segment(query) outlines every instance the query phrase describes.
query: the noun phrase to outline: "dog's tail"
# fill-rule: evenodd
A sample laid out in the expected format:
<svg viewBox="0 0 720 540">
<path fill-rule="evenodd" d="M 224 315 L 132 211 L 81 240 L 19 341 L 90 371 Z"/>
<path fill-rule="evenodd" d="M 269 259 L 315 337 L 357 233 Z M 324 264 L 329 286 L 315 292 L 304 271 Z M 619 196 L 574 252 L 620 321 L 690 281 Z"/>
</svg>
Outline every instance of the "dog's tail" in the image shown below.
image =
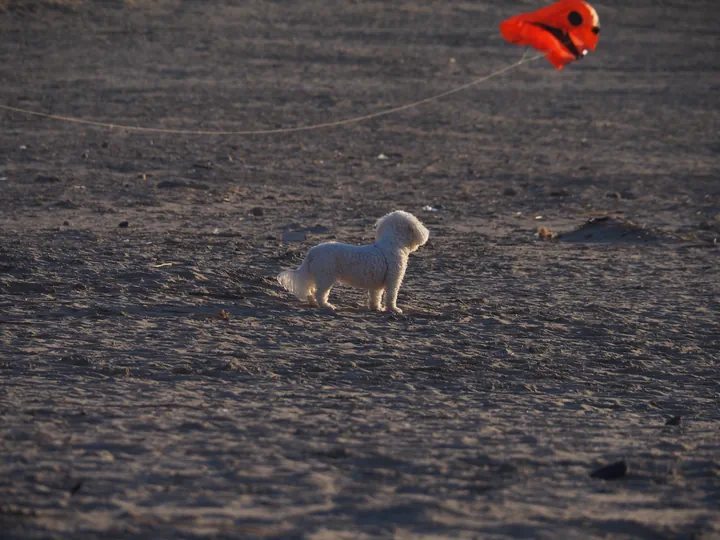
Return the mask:
<svg viewBox="0 0 720 540">
<path fill-rule="evenodd" d="M 299 298 L 304 302 L 313 291 L 315 284 L 313 279 L 310 273 L 307 258 L 298 269 L 281 272 L 276 278 L 282 287 Z"/>
</svg>

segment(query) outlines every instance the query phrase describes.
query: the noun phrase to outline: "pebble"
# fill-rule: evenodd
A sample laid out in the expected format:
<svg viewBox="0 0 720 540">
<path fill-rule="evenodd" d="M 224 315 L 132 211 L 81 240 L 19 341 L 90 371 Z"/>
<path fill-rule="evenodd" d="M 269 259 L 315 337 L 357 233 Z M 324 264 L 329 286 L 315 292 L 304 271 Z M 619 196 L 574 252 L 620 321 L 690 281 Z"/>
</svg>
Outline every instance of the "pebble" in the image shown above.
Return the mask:
<svg viewBox="0 0 720 540">
<path fill-rule="evenodd" d="M 548 240 L 556 238 L 558 235 L 547 227 L 543 226 L 537 227 L 536 233 L 537 237 L 541 240 Z"/>
<path fill-rule="evenodd" d="M 330 449 L 327 453 L 327 457 L 331 458 L 332 459 L 337 459 L 344 458 L 348 456 L 348 454 L 347 450 L 343 447 L 335 447 L 337 448 Z"/>
<path fill-rule="evenodd" d="M 79 354 L 75 354 L 73 355 L 68 355 L 61 357 L 60 361 L 63 363 L 76 366 L 87 366 L 92 363 L 90 359 L 83 355 Z"/>
<path fill-rule="evenodd" d="M 209 185 L 197 182 L 192 182 L 182 179 L 176 179 L 174 180 L 167 180 L 161 181 L 157 183 L 156 187 L 160 189 L 185 188 L 195 189 L 202 190 L 207 190 L 211 187 Z"/>
<path fill-rule="evenodd" d="M 52 175 L 40 175 L 36 177 L 35 182 L 40 183 L 57 183 L 62 181 L 59 177 Z"/>
<path fill-rule="evenodd" d="M 127 221 L 123 221 L 118 224 L 119 229 L 120 228 L 128 228 L 129 226 L 129 222 Z"/>
<path fill-rule="evenodd" d="M 58 208 L 61 209 L 76 209 L 80 206 L 69 200 L 61 200 L 50 204 L 47 208 L 52 209 Z"/>
<path fill-rule="evenodd" d="M 260 207 L 255 207 L 251 209 L 251 214 L 255 216 L 259 217 L 264 215 L 264 209 Z"/>
<path fill-rule="evenodd" d="M 591 478 L 597 478 L 605 480 L 614 480 L 626 476 L 628 468 L 625 460 L 621 460 L 608 465 L 607 465 L 595 470 L 590 474 Z"/>
<path fill-rule="evenodd" d="M 503 190 L 503 195 L 506 196 L 513 196 L 517 195 L 517 191 L 513 188 L 512 187 L 508 187 Z"/>
<path fill-rule="evenodd" d="M 314 226 L 309 228 L 305 231 L 307 232 L 314 235 L 319 234 L 326 234 L 330 232 L 330 228 L 320 225 L 316 225 Z"/>
<path fill-rule="evenodd" d="M 282 233 L 282 241 L 286 243 L 293 242 L 303 242 L 306 238 L 306 233 L 301 231 L 287 231 Z"/>
<path fill-rule="evenodd" d="M 180 365 L 173 368 L 172 371 L 173 374 L 180 374 L 182 375 L 194 373 L 191 367 L 187 365 Z"/>
</svg>

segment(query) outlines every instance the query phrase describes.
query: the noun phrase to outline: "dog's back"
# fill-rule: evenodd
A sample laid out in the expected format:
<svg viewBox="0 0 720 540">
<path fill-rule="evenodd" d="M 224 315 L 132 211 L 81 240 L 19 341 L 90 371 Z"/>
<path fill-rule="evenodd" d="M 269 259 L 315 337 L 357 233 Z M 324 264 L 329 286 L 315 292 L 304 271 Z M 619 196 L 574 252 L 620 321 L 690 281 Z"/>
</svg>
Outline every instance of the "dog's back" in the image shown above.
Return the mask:
<svg viewBox="0 0 720 540">
<path fill-rule="evenodd" d="M 364 289 L 375 289 L 383 285 L 387 269 L 385 257 L 380 249 L 376 245 L 364 246 L 357 246 L 334 242 L 321 244 L 311 249 L 306 259 L 310 259 L 310 270 L 317 281 L 328 281 L 337 282 Z"/>
</svg>

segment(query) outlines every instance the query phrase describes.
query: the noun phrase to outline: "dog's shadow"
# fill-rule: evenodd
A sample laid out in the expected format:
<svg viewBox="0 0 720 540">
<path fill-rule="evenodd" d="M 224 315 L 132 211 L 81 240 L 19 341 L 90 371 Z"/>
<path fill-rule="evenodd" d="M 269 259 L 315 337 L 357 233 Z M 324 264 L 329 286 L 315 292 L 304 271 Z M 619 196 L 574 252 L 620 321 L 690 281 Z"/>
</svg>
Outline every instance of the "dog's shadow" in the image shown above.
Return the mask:
<svg viewBox="0 0 720 540">
<path fill-rule="evenodd" d="M 408 320 L 447 320 L 460 317 L 460 313 L 444 312 L 440 312 L 425 308 L 403 307 L 403 313 L 396 313 L 388 311 L 381 311 L 371 310 L 367 307 L 363 306 L 338 306 L 335 310 L 306 306 L 302 306 L 304 307 L 296 312 L 300 315 L 320 316 L 335 318 L 349 317 L 367 319 Z M 289 310 L 292 306 L 288 305 Z"/>
</svg>

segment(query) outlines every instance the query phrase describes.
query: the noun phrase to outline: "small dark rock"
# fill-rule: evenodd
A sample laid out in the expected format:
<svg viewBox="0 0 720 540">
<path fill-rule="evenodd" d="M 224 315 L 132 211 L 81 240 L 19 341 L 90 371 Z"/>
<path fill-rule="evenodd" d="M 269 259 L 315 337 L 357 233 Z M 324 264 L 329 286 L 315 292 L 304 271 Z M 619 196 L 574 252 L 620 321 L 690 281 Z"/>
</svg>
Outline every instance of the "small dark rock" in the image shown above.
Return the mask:
<svg viewBox="0 0 720 540">
<path fill-rule="evenodd" d="M 623 459 L 614 463 L 602 467 L 593 471 L 590 475 L 591 478 L 597 478 L 605 480 L 614 480 L 626 476 L 628 468 L 626 463 Z"/>
<path fill-rule="evenodd" d="M 63 226 L 69 226 L 70 224 L 71 223 L 67 220 L 66 220 L 63 222 Z"/>
<path fill-rule="evenodd" d="M 90 359 L 84 356 L 79 354 L 71 355 L 64 356 L 59 360 L 65 364 L 77 366 L 87 366 L 92 364 Z"/>
<path fill-rule="evenodd" d="M 665 425 L 670 426 L 678 426 L 682 425 L 682 417 L 680 416 L 674 416 L 670 418 L 665 422 Z"/>
<path fill-rule="evenodd" d="M 498 465 L 495 471 L 498 474 L 503 475 L 514 474 L 518 472 L 518 467 L 511 463 L 503 462 Z"/>
<path fill-rule="evenodd" d="M 119 229 L 120 228 L 128 228 L 129 226 L 129 222 L 127 221 L 123 221 L 118 224 Z"/>
<path fill-rule="evenodd" d="M 561 188 L 556 190 L 552 190 L 550 193 L 551 196 L 556 197 L 566 197 L 570 195 L 570 193 L 567 189 L 563 188 Z"/>
<path fill-rule="evenodd" d="M 54 208 L 65 209 L 76 209 L 80 206 L 69 200 L 60 200 L 49 205 L 49 208 L 56 209 Z"/>
<path fill-rule="evenodd" d="M 311 234 L 325 234 L 329 233 L 330 229 L 327 227 L 320 225 L 315 225 L 315 226 L 308 228 L 307 231 Z"/>
<path fill-rule="evenodd" d="M 237 371 L 241 369 L 241 365 L 238 361 L 234 360 L 230 360 L 222 364 L 221 365 L 219 369 L 221 371 Z"/>
<path fill-rule="evenodd" d="M 346 449 L 342 447 L 338 447 L 332 449 L 327 452 L 327 457 L 331 458 L 332 459 L 337 459 L 344 458 L 348 456 L 348 453 Z"/>
<path fill-rule="evenodd" d="M 210 186 L 209 185 L 197 182 L 192 182 L 182 179 L 178 179 L 174 180 L 167 180 L 161 181 L 155 186 L 160 189 L 181 188 L 186 188 L 202 190 L 208 190 Z"/>
<path fill-rule="evenodd" d="M 165 180 L 158 183 L 156 187 L 162 189 L 174 188 L 179 187 L 187 187 L 189 182 L 178 180 Z"/>
<path fill-rule="evenodd" d="M 610 192 L 605 194 L 607 198 L 612 198 L 617 200 L 621 200 L 622 199 L 622 195 L 618 192 Z"/>
<path fill-rule="evenodd" d="M 293 242 L 300 242 L 305 241 L 307 237 L 305 231 L 287 231 L 282 233 L 282 242 L 288 243 Z"/>
<path fill-rule="evenodd" d="M 314 96 L 320 106 L 324 106 L 331 107 L 335 105 L 337 101 L 333 97 L 326 93 L 321 93 Z"/>
<path fill-rule="evenodd" d="M 102 148 L 107 148 L 109 147 L 109 143 L 106 141 L 104 141 L 101 145 Z"/>
<path fill-rule="evenodd" d="M 82 480 L 78 480 L 70 489 L 70 493 L 72 497 L 74 495 L 82 488 L 83 484 Z"/>
<path fill-rule="evenodd" d="M 190 366 L 186 365 L 180 365 L 173 368 L 172 371 L 173 374 L 178 374 L 183 375 L 192 374 L 193 370 Z"/>
<path fill-rule="evenodd" d="M 38 183 L 57 183 L 62 181 L 59 177 L 52 175 L 40 175 L 36 177 L 35 182 Z"/>
<path fill-rule="evenodd" d="M 259 217 L 264 215 L 264 209 L 260 207 L 255 207 L 250 210 L 252 215 L 257 216 Z"/>
<path fill-rule="evenodd" d="M 503 190 L 503 195 L 506 196 L 513 196 L 517 195 L 517 191 L 513 188 L 512 187 L 508 187 Z"/>
</svg>

